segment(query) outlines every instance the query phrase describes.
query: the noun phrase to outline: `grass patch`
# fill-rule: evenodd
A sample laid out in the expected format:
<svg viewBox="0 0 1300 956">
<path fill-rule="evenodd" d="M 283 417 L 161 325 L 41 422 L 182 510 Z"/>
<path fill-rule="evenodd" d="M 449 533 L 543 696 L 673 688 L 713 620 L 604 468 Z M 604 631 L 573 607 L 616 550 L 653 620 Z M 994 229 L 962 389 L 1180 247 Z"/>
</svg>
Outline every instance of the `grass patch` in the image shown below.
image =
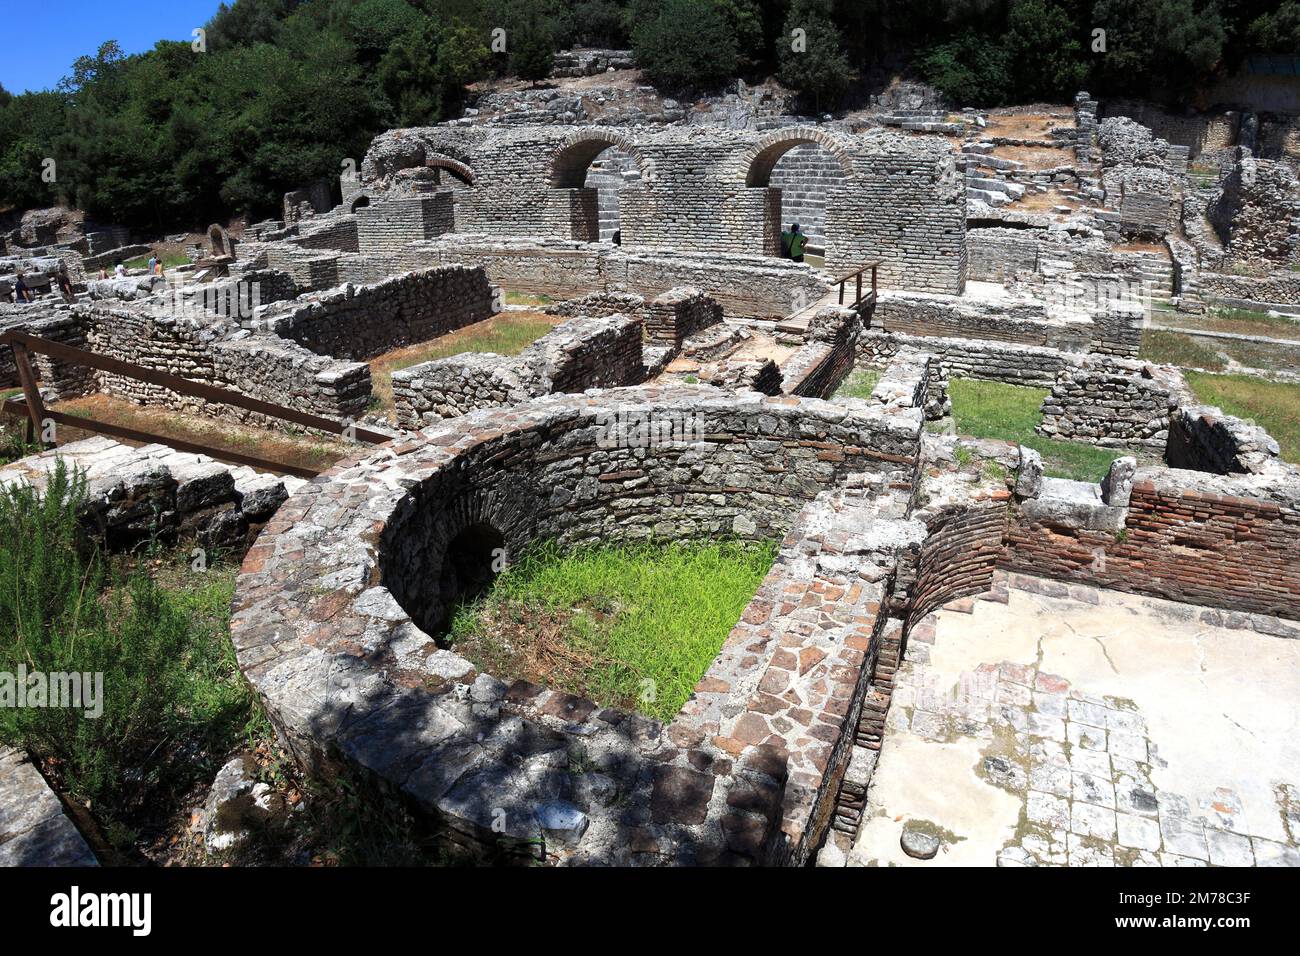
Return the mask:
<svg viewBox="0 0 1300 956">
<path fill-rule="evenodd" d="M 958 433 L 979 438 L 993 438 L 1016 442 L 1036 450 L 1042 455 L 1045 472 L 1049 476 L 1086 481 L 1099 481 L 1106 473 L 1118 452 L 1084 443 L 1049 439 L 1033 431 L 1042 419 L 1040 408 L 1049 390 L 974 380 L 955 379 L 951 382 L 949 391 Z"/>
<path fill-rule="evenodd" d="M 1211 375 L 1189 371 L 1185 376 L 1189 385 L 1199 401 L 1219 407 L 1228 414 L 1252 420 L 1267 431 L 1278 441 L 1283 459 L 1293 463 L 1300 463 L 1300 385 L 1267 381 L 1246 375 Z"/>
<path fill-rule="evenodd" d="M 869 369 L 854 370 L 843 382 L 831 398 L 848 398 L 869 399 L 881 376 L 881 372 Z"/>
<path fill-rule="evenodd" d="M 556 325 L 561 319 L 537 313 L 520 312 L 516 313 L 500 313 L 489 319 L 455 331 L 429 342 L 391 351 L 370 361 L 372 388 L 371 409 L 388 410 L 393 409 L 392 373 L 419 364 L 469 352 L 491 352 L 502 355 L 517 355 Z"/>
<path fill-rule="evenodd" d="M 1300 339 L 1300 321 L 1259 311 L 1240 309 L 1218 309 L 1203 315 L 1190 315 L 1172 312 L 1159 312 L 1159 321 L 1162 325 L 1173 326 L 1190 331 L 1210 331 L 1295 340 Z"/>
<path fill-rule="evenodd" d="M 92 718 L 85 708 L 0 708 L 0 742 L 30 750 L 57 787 L 93 812 L 113 846 L 124 847 L 200 781 L 209 781 L 227 752 L 252 729 L 257 714 L 226 637 L 236 569 L 211 565 L 207 571 L 190 571 L 187 554 L 121 560 L 107 558 L 85 541 L 77 518 L 86 492 L 84 478 L 58 465 L 43 493 L 24 486 L 0 490 L 0 533 L 8 544 L 0 553 L 0 670 L 103 674 L 99 704 L 102 714 Z"/>
<path fill-rule="evenodd" d="M 509 305 L 542 306 L 552 304 L 554 300 L 551 296 L 543 294 L 531 294 L 515 292 L 505 292 L 504 297 L 505 303 Z"/>
<path fill-rule="evenodd" d="M 600 547 L 562 553 L 553 544 L 538 548 L 501 574 L 487 595 L 455 612 L 448 636 L 456 650 L 502 680 L 521 678 L 551 685 L 609 705 L 633 709 L 666 721 L 681 709 L 772 565 L 777 545 L 730 542 L 710 543 Z"/>
<path fill-rule="evenodd" d="M 187 255 L 176 253 L 163 253 L 161 257 L 165 269 L 169 269 L 190 264 L 191 260 Z M 147 268 L 149 256 L 145 255 L 127 261 L 124 265 L 127 269 L 142 268 Z"/>
<path fill-rule="evenodd" d="M 1144 331 L 1138 358 L 1158 364 L 1172 365 L 1184 368 L 1201 368 L 1211 370 L 1223 370 L 1227 363 L 1217 350 L 1202 344 L 1183 334 L 1159 329 L 1148 329 Z"/>
</svg>

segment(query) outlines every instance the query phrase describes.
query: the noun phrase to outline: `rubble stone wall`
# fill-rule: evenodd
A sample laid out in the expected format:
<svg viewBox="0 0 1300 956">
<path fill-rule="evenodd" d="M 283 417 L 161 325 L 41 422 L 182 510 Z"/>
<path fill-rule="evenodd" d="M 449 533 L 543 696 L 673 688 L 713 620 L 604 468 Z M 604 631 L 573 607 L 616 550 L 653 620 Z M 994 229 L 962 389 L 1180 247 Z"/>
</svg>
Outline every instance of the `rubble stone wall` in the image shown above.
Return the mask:
<svg viewBox="0 0 1300 956">
<path fill-rule="evenodd" d="M 276 310 L 259 316 L 257 326 L 291 340 L 320 355 L 357 360 L 369 359 L 391 350 L 431 340 L 452 331 L 485 320 L 495 313 L 495 292 L 482 268 L 463 266 L 442 266 L 394 275 L 370 285 L 355 286 L 350 283 L 323 293 L 305 296 L 285 305 L 284 311 Z"/>
<path fill-rule="evenodd" d="M 1180 373 L 1174 370 L 1132 361 L 1092 357 L 1061 371 L 1042 407 L 1043 419 L 1037 430 L 1048 437 L 1113 447 L 1140 446 L 1163 449 L 1168 439 L 1171 416 L 1182 406 L 1192 404 L 1194 400 Z"/>
</svg>

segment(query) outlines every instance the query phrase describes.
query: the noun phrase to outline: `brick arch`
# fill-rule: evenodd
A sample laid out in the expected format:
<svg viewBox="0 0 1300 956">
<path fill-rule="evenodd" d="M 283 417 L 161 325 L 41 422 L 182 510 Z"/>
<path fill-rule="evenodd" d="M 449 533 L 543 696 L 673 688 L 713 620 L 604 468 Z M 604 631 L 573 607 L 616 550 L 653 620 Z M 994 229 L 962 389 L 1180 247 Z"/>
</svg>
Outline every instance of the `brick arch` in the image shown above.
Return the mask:
<svg viewBox="0 0 1300 956">
<path fill-rule="evenodd" d="M 597 155 L 611 147 L 615 147 L 631 156 L 640 170 L 643 181 L 650 177 L 651 165 L 635 142 L 628 136 L 607 130 L 592 129 L 575 132 L 561 141 L 551 162 L 550 187 L 575 189 L 583 187 L 588 168 Z"/>
<path fill-rule="evenodd" d="M 749 187 L 765 187 L 769 185 L 773 169 L 782 156 L 797 146 L 810 143 L 818 145 L 833 155 L 841 167 L 846 177 L 852 176 L 854 172 L 853 160 L 847 145 L 842 138 L 828 131 L 808 126 L 794 126 L 772 131 L 761 136 L 740 159 L 740 172 Z"/>
<path fill-rule="evenodd" d="M 441 153 L 427 153 L 423 164 L 427 167 L 441 169 L 446 171 L 466 185 L 475 186 L 475 175 L 473 169 L 465 163 Z"/>
</svg>

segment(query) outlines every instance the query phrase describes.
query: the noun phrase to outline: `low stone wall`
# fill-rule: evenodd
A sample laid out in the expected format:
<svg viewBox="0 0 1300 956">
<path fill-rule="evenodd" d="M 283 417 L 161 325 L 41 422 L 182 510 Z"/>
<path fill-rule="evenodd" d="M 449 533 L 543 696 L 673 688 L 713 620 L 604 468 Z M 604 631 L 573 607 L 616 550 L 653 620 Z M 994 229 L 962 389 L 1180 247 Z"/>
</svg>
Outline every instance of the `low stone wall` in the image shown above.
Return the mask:
<svg viewBox="0 0 1300 956">
<path fill-rule="evenodd" d="M 823 398 L 830 397 L 855 365 L 857 341 L 860 333 L 860 321 L 855 311 L 835 306 L 820 309 L 810 320 L 805 344 L 786 360 L 781 369 L 783 378 L 782 393 Z"/>
<path fill-rule="evenodd" d="M 1024 302 L 1007 305 L 964 300 L 959 297 L 908 293 L 883 293 L 871 319 L 871 329 L 914 336 L 955 337 L 1047 347 L 1072 351 L 1086 351 L 1094 333 L 1093 323 L 1085 314 L 1069 320 L 1048 318 L 1044 304 Z"/>
<path fill-rule="evenodd" d="M 1194 400 L 1180 372 L 1139 362 L 1093 357 L 1063 369 L 1042 406 L 1043 420 L 1035 430 L 1047 437 L 1085 442 L 1106 447 L 1142 446 L 1163 449 L 1169 437 L 1170 420 L 1180 406 L 1193 404 Z"/>
<path fill-rule="evenodd" d="M 678 287 L 666 292 L 647 303 L 644 310 L 644 323 L 647 340 L 672 343 L 679 348 L 686 339 L 703 329 L 721 322 L 724 310 L 714 299 L 691 287 Z"/>
<path fill-rule="evenodd" d="M 370 373 L 366 365 L 318 356 L 293 342 L 266 334 L 252 333 L 228 322 L 159 315 L 136 309 L 98 305 L 78 305 L 71 310 L 75 329 L 65 324 L 57 330 L 65 341 L 104 355 L 195 381 L 229 389 L 273 403 L 338 420 L 357 419 L 364 413 L 370 398 Z M 91 378 L 76 368 L 71 381 L 60 373 L 62 364 L 41 366 L 52 369 L 49 382 L 63 398 L 98 390 L 144 404 L 156 404 L 206 415 L 236 418 L 245 421 L 262 421 L 264 416 L 173 392 L 166 388 L 113 373 L 96 371 Z M 75 333 L 81 343 L 70 342 Z"/>
<path fill-rule="evenodd" d="M 396 275 L 371 285 L 355 286 L 348 284 L 333 290 L 304 297 L 289 304 L 285 310 L 261 314 L 254 326 L 298 343 L 319 355 L 356 360 L 370 359 L 391 350 L 423 342 L 490 317 L 495 311 L 495 293 L 483 269 L 460 266 L 444 266 Z"/>
<path fill-rule="evenodd" d="M 1000 565 L 1013 570 L 1224 608 L 1228 614 L 1256 613 L 1300 619 L 1300 566 L 1293 558 L 1300 546 L 1300 478 L 1295 469 L 1277 466 L 1266 476 L 1217 476 L 1195 471 L 1160 468 L 1138 469 L 1119 529 L 1091 528 L 1078 522 L 1057 520 L 1046 514 L 1027 515 L 1024 506 L 1013 507 Z"/>
<path fill-rule="evenodd" d="M 343 282 L 374 283 L 389 275 L 441 265 L 483 266 L 491 282 L 509 291 L 566 300 L 598 293 L 626 293 L 650 299 L 680 287 L 693 287 L 717 301 L 731 318 L 780 318 L 822 299 L 830 290 L 826 275 L 807 265 L 770 257 L 724 253 L 648 252 L 608 244 L 519 238 L 497 239 L 481 235 L 460 233 L 406 245 L 384 255 L 319 254 L 268 247 L 261 265 L 288 271 L 300 287 L 321 290 Z"/>
<path fill-rule="evenodd" d="M 588 389 L 637 384 L 646 378 L 642 355 L 643 328 L 641 318 L 617 315 L 575 318 L 558 326 L 515 357 L 469 353 L 417 365 L 394 373 L 392 379 L 398 424 L 405 428 L 421 427 L 440 418 L 456 417 L 477 409 L 507 405 L 558 392 L 578 392 Z"/>
<path fill-rule="evenodd" d="M 1300 273 L 1295 272 L 1287 273 L 1279 272 L 1263 277 L 1234 275 L 1223 273 L 1200 271 L 1196 277 L 1197 291 L 1203 299 L 1233 300 L 1225 304 L 1238 302 L 1247 307 L 1252 303 L 1265 307 L 1269 304 L 1300 305 Z"/>
<path fill-rule="evenodd" d="M 971 339 L 924 337 L 879 332 L 867 330 L 858 339 L 858 364 L 863 367 L 884 368 L 899 350 L 908 347 L 935 355 L 939 360 L 943 375 L 947 378 L 973 378 L 1041 388 L 1051 388 L 1062 370 L 1076 363 L 1079 357 L 1055 349 L 1013 344 L 1002 344 Z"/>
</svg>

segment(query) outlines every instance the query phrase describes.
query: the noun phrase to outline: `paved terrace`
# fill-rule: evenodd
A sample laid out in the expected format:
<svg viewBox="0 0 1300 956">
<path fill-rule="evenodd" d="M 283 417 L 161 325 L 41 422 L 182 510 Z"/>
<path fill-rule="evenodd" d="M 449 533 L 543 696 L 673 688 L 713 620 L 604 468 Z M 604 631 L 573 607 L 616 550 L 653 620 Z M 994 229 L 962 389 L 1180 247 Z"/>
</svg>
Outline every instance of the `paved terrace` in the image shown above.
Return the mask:
<svg viewBox="0 0 1300 956">
<path fill-rule="evenodd" d="M 1300 640 L 1249 631 L 1246 615 L 1013 575 L 986 599 L 953 602 L 912 632 L 862 826 L 849 865 L 1300 865 Z M 904 855 L 899 842 L 905 826 L 941 836 L 937 857 L 925 862 Z M 1271 619 L 1277 633 L 1300 637 L 1297 625 Z"/>
</svg>

